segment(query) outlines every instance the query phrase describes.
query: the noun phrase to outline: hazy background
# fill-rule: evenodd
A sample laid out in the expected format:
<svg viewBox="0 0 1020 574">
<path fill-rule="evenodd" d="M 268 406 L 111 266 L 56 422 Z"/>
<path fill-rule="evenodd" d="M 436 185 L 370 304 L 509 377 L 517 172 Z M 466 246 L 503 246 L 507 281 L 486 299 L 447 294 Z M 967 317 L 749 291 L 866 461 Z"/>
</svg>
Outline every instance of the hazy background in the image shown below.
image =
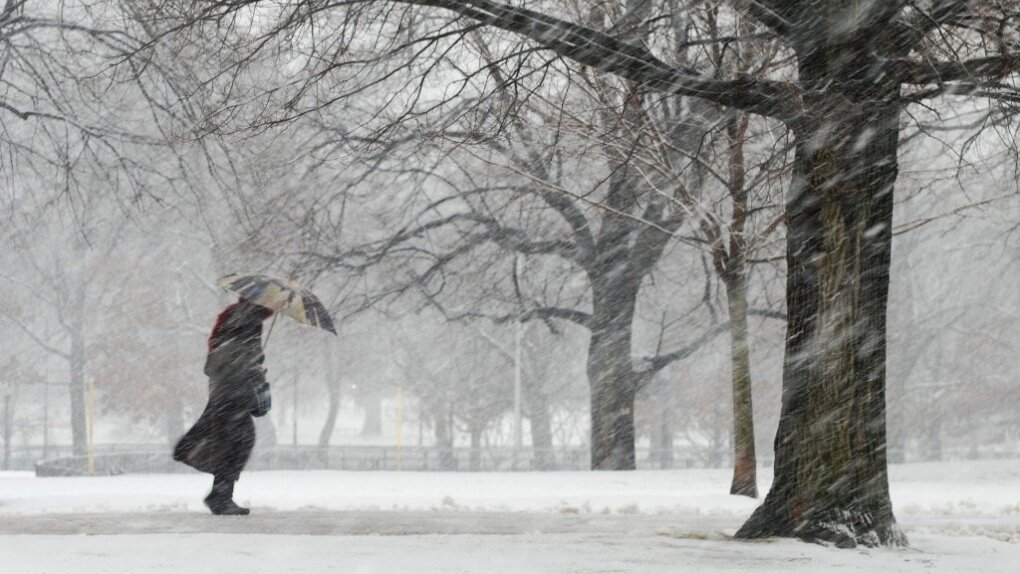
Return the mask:
<svg viewBox="0 0 1020 574">
<path fill-rule="evenodd" d="M 597 224 L 606 171 L 598 114 L 612 107 L 557 76 L 521 75 L 521 98 L 508 103 L 484 76 L 464 72 L 483 68 L 478 45 L 463 42 L 435 67 L 386 61 L 303 84 L 311 76 L 306 36 L 245 68 L 245 83 L 210 74 L 230 58 L 228 38 L 170 38 L 147 56 L 160 65 L 143 70 L 109 66 L 117 40 L 79 37 L 42 26 L 16 35 L 18 55 L 4 70 L 5 102 L 30 102 L 62 119 L 48 123 L 4 115 L 0 167 L 0 378 L 5 468 L 30 468 L 36 460 L 71 455 L 70 381 L 94 385 L 94 441 L 97 454 L 119 450 L 165 453 L 204 407 L 206 338 L 219 311 L 235 298 L 215 288 L 214 279 L 231 272 L 291 275 L 315 292 L 334 313 L 339 337 L 281 320 L 266 354 L 275 406 L 259 424 L 259 449 L 359 445 L 379 447 L 365 455 L 392 465 L 395 446 L 474 449 L 457 460 L 458 468 L 507 468 L 505 452 L 514 446 L 514 380 L 519 367 L 523 449 L 555 450 L 552 467 L 586 468 L 589 397 L 586 374 L 587 332 L 565 320 L 532 320 L 519 327 L 510 319 L 520 300 L 586 311 L 592 306 L 584 275 L 568 263 L 545 254 L 518 256 L 498 242 L 483 242 L 424 282 L 438 253 L 472 241 L 471 232 L 454 226 L 425 230 L 389 252 L 379 246 L 435 216 L 455 212 L 466 190 L 477 213 L 497 214 L 539 238 L 555 238 L 564 223 L 512 194 L 528 177 L 509 158 L 523 144 L 506 119 L 515 115 L 533 122 L 561 186 L 577 191 L 579 210 Z M 1015 132 L 970 129 L 986 110 L 948 98 L 939 112 L 911 106 L 898 185 L 889 333 L 889 444 L 892 461 L 1016 456 L 1020 451 L 1019 321 L 1018 177 L 1005 151 L 1015 144 Z M 729 341 L 722 330 L 688 357 L 666 367 L 640 392 L 636 408 L 640 467 L 730 465 L 732 418 Z M 725 292 L 689 228 L 682 227 L 641 287 L 634 327 L 637 359 L 693 343 L 727 319 Z M 758 461 L 769 464 L 779 409 L 784 323 L 774 318 L 752 314 L 750 325 Z M 748 162 L 771 174 L 755 184 L 759 231 L 777 216 L 787 181 L 789 135 L 767 122 L 754 120 L 747 145 Z M 749 279 L 751 308 L 784 313 L 783 225 L 765 234 Z M 38 6 L 115 27 L 126 20 L 116 2 L 50 2 Z M 525 68 L 577 71 L 570 62 L 515 59 L 511 35 L 491 31 L 489 47 Z M 248 96 L 297 115 L 285 119 L 229 105 Z M 698 191 L 705 208 L 726 215 L 710 182 Z M 340 104 L 325 103 L 332 91 L 356 85 Z M 360 36 L 348 49 L 370 51 L 373 38 Z M 259 93 L 273 84 L 294 89 Z M 157 69 L 163 82 L 144 76 Z"/>
</svg>

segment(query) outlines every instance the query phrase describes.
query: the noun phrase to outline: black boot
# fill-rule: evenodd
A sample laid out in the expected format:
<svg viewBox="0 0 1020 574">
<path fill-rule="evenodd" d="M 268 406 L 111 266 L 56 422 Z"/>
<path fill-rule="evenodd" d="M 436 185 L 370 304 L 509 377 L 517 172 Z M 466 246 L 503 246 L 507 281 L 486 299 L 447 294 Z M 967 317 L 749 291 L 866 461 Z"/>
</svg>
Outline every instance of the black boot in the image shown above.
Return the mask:
<svg viewBox="0 0 1020 574">
<path fill-rule="evenodd" d="M 247 515 L 251 512 L 248 508 L 240 507 L 232 500 L 234 484 L 234 481 L 216 477 L 211 491 L 204 501 L 206 505 L 214 515 Z"/>
</svg>

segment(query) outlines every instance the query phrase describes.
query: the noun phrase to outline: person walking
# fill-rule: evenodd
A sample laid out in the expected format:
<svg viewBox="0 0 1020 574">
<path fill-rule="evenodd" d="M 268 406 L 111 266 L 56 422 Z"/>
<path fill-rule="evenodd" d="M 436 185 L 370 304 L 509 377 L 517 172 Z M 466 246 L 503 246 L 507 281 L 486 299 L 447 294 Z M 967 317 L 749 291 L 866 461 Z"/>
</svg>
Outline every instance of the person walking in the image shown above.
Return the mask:
<svg viewBox="0 0 1020 574">
<path fill-rule="evenodd" d="M 248 460 L 255 442 L 255 430 L 252 416 L 265 416 L 272 404 L 263 364 L 262 322 L 273 315 L 273 310 L 243 298 L 223 310 L 217 320 L 208 341 L 208 354 L 204 370 L 209 379 L 209 399 L 203 412 L 195 424 L 179 441 L 174 449 L 173 458 L 196 469 L 213 475 L 213 486 L 204 503 L 214 515 L 248 515 L 249 509 L 237 505 L 233 499 L 234 485 Z"/>
</svg>

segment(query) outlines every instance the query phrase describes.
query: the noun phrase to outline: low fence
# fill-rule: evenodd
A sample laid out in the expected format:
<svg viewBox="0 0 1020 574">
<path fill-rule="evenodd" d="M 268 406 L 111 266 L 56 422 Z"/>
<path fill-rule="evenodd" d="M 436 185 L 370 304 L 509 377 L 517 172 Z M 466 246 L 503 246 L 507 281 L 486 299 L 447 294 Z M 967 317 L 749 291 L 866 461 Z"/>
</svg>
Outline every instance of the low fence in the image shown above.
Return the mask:
<svg viewBox="0 0 1020 574">
<path fill-rule="evenodd" d="M 256 448 L 247 468 L 254 470 L 445 471 L 573 471 L 590 469 L 590 454 L 587 447 L 576 446 L 548 449 L 472 448 L 404 447 L 338 445 L 321 448 L 309 445 Z M 130 473 L 161 473 L 190 472 L 189 468 L 172 460 L 169 446 L 162 445 L 97 444 L 94 460 L 94 474 L 103 475 Z M 639 448 L 635 450 L 637 469 L 690 469 L 731 467 L 731 453 L 686 449 L 659 449 Z M 86 456 L 72 456 L 69 447 L 50 448 L 46 451 L 57 455 L 43 458 L 41 449 L 16 450 L 10 454 L 6 470 L 34 470 L 38 476 L 78 476 L 88 474 L 88 461 Z M 1014 445 L 1009 448 L 960 449 L 944 451 L 942 460 L 965 460 L 1020 457 L 1020 446 Z M 758 456 L 759 465 L 767 467 L 772 465 L 771 456 Z M 908 456 L 906 462 L 919 462 L 920 458 Z"/>
<path fill-rule="evenodd" d="M 559 471 L 586 470 L 590 468 L 590 454 L 587 447 L 566 447 L 550 449 L 536 449 L 489 448 L 485 449 L 421 447 L 335 446 L 323 448 L 299 445 L 257 449 L 246 467 L 251 470 L 448 471 Z M 93 458 L 93 474 L 102 475 L 133 473 L 170 473 L 191 471 L 186 466 L 171 460 L 169 447 L 141 446 L 130 448 L 121 445 L 98 453 Z M 668 469 L 725 467 L 730 465 L 730 457 L 721 454 L 711 457 L 677 449 L 671 450 L 638 449 L 636 462 L 639 469 Z M 38 476 L 79 476 L 88 474 L 88 459 L 84 456 L 66 456 L 36 462 L 32 467 Z"/>
</svg>

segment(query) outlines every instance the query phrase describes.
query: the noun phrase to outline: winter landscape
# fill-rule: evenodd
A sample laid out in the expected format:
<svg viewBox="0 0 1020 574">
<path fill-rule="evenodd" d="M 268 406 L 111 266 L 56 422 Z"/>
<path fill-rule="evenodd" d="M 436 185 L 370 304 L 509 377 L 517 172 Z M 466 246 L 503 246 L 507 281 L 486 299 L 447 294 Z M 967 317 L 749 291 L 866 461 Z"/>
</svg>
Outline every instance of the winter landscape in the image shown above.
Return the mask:
<svg viewBox="0 0 1020 574">
<path fill-rule="evenodd" d="M 5 0 L 0 12 L 0 573 L 175 572 L 1020 572 L 1020 7 L 1015 0 L 348 0 Z"/>
<path fill-rule="evenodd" d="M 1016 459 L 968 464 L 924 463 L 892 466 L 891 488 L 898 519 L 912 542 L 910 549 L 864 549 L 845 551 L 791 541 L 736 542 L 731 536 L 758 502 L 726 494 L 729 474 L 722 470 L 640 471 L 625 473 L 450 473 L 290 471 L 251 472 L 238 485 L 237 498 L 252 504 L 253 515 L 242 518 L 209 517 L 194 494 L 206 488 L 207 479 L 196 474 L 36 479 L 30 472 L 3 474 L 4 507 L 0 507 L 0 552 L 17 572 L 218 572 L 232 568 L 261 572 L 732 572 L 753 570 L 760 572 L 1013 572 L 1020 559 L 1020 465 Z"/>
</svg>

